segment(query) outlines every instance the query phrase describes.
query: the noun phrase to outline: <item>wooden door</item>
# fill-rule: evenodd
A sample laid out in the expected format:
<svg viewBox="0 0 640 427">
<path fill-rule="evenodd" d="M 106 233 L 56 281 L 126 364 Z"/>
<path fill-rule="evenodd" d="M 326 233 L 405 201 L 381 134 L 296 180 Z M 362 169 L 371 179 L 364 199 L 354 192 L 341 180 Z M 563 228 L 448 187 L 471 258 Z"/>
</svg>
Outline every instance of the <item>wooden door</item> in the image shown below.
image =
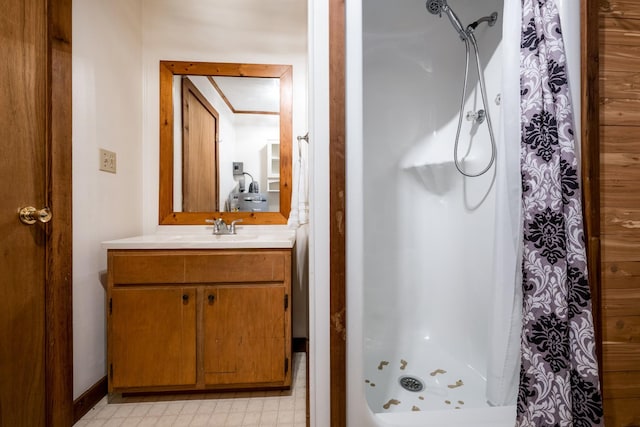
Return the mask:
<svg viewBox="0 0 640 427">
<path fill-rule="evenodd" d="M 71 243 L 71 167 L 70 163 L 71 141 L 71 2 L 67 0 L 0 0 L 0 136 L 0 426 L 68 426 L 72 424 Z M 50 207 L 55 218 L 48 224 L 23 225 L 17 218 L 18 209 L 29 205 L 37 208 Z"/>
<path fill-rule="evenodd" d="M 213 212 L 220 211 L 218 202 L 219 198 L 218 181 L 218 152 L 217 148 L 218 132 L 218 113 L 214 108 L 188 78 L 182 79 L 183 104 L 183 212 Z"/>
<path fill-rule="evenodd" d="M 210 287 L 205 289 L 204 310 L 204 367 L 206 384 L 241 384 L 279 382 L 285 380 L 288 369 L 288 352 L 285 346 L 285 311 L 289 303 L 285 303 L 285 285 L 242 285 Z"/>
<path fill-rule="evenodd" d="M 188 385 L 196 385 L 196 288 L 184 288 L 177 286 L 166 287 L 122 288 L 111 290 L 109 307 L 109 392 L 116 388 Z"/>
</svg>

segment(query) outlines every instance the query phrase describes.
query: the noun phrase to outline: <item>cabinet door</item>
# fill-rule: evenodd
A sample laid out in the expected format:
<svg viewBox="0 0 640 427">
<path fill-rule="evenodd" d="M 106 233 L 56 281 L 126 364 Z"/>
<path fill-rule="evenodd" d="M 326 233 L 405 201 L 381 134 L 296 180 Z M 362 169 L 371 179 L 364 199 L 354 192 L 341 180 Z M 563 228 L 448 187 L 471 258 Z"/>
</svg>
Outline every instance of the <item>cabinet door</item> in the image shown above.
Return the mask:
<svg viewBox="0 0 640 427">
<path fill-rule="evenodd" d="M 196 288 L 168 287 L 141 288 L 113 289 L 111 293 L 109 330 L 110 336 L 110 390 L 115 388 L 179 385 L 196 384 Z"/>
<path fill-rule="evenodd" d="M 205 289 L 204 312 L 204 357 L 205 383 L 217 385 L 282 382 L 285 378 L 287 351 L 285 347 L 285 287 L 281 284 L 274 285 L 243 285 L 210 287 Z"/>
</svg>

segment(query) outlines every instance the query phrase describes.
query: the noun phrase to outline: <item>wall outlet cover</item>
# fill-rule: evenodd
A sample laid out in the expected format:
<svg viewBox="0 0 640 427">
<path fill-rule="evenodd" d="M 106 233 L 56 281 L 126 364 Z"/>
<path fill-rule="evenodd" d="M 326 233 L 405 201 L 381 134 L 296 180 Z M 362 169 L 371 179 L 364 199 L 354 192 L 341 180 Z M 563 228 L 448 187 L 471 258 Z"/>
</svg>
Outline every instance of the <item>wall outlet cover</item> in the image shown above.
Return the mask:
<svg viewBox="0 0 640 427">
<path fill-rule="evenodd" d="M 99 170 L 116 174 L 116 153 L 111 151 L 106 150 L 101 148 L 99 152 L 100 159 Z"/>
<path fill-rule="evenodd" d="M 233 175 L 236 176 L 243 175 L 243 162 L 233 162 Z"/>
</svg>

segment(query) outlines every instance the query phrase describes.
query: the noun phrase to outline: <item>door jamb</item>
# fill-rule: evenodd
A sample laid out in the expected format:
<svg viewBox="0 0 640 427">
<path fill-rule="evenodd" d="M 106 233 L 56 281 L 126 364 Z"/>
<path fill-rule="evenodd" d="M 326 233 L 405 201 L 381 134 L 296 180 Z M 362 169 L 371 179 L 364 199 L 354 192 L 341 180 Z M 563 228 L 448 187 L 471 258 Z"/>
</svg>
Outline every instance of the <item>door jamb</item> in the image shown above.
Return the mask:
<svg viewBox="0 0 640 427">
<path fill-rule="evenodd" d="M 47 226 L 45 302 L 45 368 L 46 426 L 67 427 L 73 424 L 73 363 L 72 304 L 72 183 L 71 177 L 72 131 L 72 72 L 71 32 L 72 0 L 47 0 L 47 7 L 47 114 L 47 157 L 46 161 L 47 191 L 47 203 L 54 215 L 53 219 Z"/>
</svg>

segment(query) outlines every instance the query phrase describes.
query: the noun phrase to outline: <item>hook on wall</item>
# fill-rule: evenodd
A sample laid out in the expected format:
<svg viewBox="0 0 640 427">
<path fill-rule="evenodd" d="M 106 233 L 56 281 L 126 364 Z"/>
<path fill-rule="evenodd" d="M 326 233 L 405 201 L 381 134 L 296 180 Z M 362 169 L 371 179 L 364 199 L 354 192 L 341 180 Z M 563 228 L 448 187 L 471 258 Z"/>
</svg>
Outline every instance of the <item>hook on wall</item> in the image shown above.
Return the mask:
<svg viewBox="0 0 640 427">
<path fill-rule="evenodd" d="M 297 141 L 300 142 L 302 140 L 307 141 L 305 142 L 309 143 L 309 132 L 308 132 L 303 136 L 297 136 Z"/>
</svg>

